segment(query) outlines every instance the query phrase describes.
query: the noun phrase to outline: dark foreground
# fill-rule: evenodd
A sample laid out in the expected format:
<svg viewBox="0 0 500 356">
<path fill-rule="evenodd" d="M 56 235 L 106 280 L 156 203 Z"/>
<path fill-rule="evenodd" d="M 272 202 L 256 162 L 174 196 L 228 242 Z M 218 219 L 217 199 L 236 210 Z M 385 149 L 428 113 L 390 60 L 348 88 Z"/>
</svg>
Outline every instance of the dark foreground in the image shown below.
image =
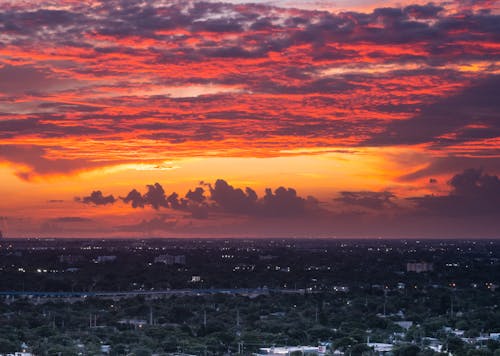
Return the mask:
<svg viewBox="0 0 500 356">
<path fill-rule="evenodd" d="M 66 241 L 24 240 L 2 243 L 0 281 L 0 354 L 18 351 L 24 348 L 36 355 L 141 355 L 183 353 L 202 355 L 257 352 L 262 347 L 293 345 L 325 345 L 328 353 L 357 355 L 378 353 L 375 343 L 384 343 L 395 355 L 430 355 L 445 351 L 458 355 L 500 355 L 500 294 L 497 288 L 500 283 L 500 243 L 493 241 L 340 241 L 314 240 L 230 240 Z"/>
</svg>

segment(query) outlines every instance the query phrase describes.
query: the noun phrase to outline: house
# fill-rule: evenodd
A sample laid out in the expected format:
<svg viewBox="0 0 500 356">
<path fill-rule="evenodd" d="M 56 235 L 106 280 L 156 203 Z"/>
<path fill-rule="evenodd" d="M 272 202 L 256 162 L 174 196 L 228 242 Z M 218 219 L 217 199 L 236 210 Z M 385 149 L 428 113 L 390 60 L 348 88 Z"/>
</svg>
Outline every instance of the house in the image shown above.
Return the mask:
<svg viewBox="0 0 500 356">
<path fill-rule="evenodd" d="M 500 333 L 490 333 L 489 336 L 490 339 L 493 340 L 500 341 Z"/>
<path fill-rule="evenodd" d="M 402 328 L 406 330 L 408 330 L 412 327 L 413 323 L 412 321 L 395 321 L 394 323 Z"/>
<path fill-rule="evenodd" d="M 381 353 L 392 352 L 393 348 L 393 344 L 383 343 L 367 343 L 367 346 L 371 348 L 377 353 Z"/>
<path fill-rule="evenodd" d="M 109 354 L 111 351 L 111 346 L 106 344 L 102 344 L 100 348 L 102 353 L 107 354 Z"/>
<path fill-rule="evenodd" d="M 443 344 L 436 338 L 428 337 L 426 337 L 423 339 L 425 343 L 428 343 L 428 347 L 433 351 L 441 353 L 443 350 Z"/>
</svg>

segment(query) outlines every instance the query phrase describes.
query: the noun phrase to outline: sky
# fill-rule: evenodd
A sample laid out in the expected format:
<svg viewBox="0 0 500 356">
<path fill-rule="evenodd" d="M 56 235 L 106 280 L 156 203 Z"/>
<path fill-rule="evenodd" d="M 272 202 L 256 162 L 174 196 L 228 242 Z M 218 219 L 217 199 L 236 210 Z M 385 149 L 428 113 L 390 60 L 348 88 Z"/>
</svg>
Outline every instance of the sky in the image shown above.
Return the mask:
<svg viewBox="0 0 500 356">
<path fill-rule="evenodd" d="M 228 237 L 499 238 L 500 224 L 500 1 L 479 0 L 437 1 L 314 0 L 236 1 L 107 0 L 103 1 L 55 0 L 0 0 L 0 229 L 6 237 Z"/>
</svg>

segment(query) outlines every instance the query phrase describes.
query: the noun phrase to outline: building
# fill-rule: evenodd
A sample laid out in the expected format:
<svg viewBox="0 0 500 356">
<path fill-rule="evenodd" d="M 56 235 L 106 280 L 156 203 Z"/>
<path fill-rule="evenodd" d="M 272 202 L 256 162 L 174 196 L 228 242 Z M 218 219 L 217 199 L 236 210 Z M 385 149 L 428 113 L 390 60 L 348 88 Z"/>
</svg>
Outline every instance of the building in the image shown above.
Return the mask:
<svg viewBox="0 0 500 356">
<path fill-rule="evenodd" d="M 490 339 L 500 341 L 500 333 L 490 333 L 489 336 Z"/>
<path fill-rule="evenodd" d="M 69 264 L 73 264 L 78 263 L 84 261 L 84 257 L 81 255 L 63 255 L 59 256 L 59 262 L 62 263 Z"/>
<path fill-rule="evenodd" d="M 409 272 L 414 272 L 419 273 L 433 271 L 433 265 L 432 263 L 424 262 L 408 262 L 406 265 L 406 271 Z"/>
<path fill-rule="evenodd" d="M 383 343 L 368 343 L 367 346 L 373 349 L 375 353 L 381 354 L 385 353 L 392 352 L 393 348 L 393 344 Z"/>
<path fill-rule="evenodd" d="M 117 256 L 113 255 L 109 255 L 107 256 L 98 256 L 95 260 L 96 263 L 101 263 L 112 262 L 116 260 Z"/>
<path fill-rule="evenodd" d="M 258 352 L 252 355 L 259 356 L 264 356 L 262 355 L 271 356 L 279 356 L 288 355 L 299 352 L 303 355 L 309 355 L 307 354 L 316 355 L 326 355 L 326 346 L 285 346 L 283 347 L 278 347 L 260 348 Z"/>
<path fill-rule="evenodd" d="M 413 326 L 413 322 L 411 321 L 395 321 L 394 323 L 402 328 L 406 330 L 408 330 Z"/>
<path fill-rule="evenodd" d="M 202 281 L 201 276 L 195 275 L 194 274 L 191 278 L 190 282 L 193 283 L 198 283 Z"/>
<path fill-rule="evenodd" d="M 164 254 L 166 255 L 161 255 L 157 257 L 154 259 L 154 263 L 163 263 L 167 265 L 173 265 L 175 264 L 184 265 L 186 264 L 186 260 L 185 255 L 174 255 Z"/>
<path fill-rule="evenodd" d="M 111 346 L 106 344 L 105 345 L 101 345 L 100 349 L 103 354 L 109 354 L 111 351 Z"/>
<path fill-rule="evenodd" d="M 146 320 L 138 319 L 123 319 L 118 321 L 118 323 L 122 325 L 130 325 L 134 327 L 135 328 L 141 328 L 149 324 L 148 323 Z"/>
</svg>

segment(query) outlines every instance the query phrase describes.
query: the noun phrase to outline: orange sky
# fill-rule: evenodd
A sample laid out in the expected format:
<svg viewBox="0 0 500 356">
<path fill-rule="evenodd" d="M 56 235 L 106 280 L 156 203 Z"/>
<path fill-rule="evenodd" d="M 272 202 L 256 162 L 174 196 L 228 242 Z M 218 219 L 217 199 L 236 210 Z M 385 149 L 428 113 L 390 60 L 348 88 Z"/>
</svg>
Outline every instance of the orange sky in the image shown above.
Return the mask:
<svg viewBox="0 0 500 356">
<path fill-rule="evenodd" d="M 0 230 L 12 237 L 39 236 L 277 236 L 496 237 L 500 211 L 499 93 L 500 19 L 498 2 L 461 0 L 453 3 L 345 1 L 206 2 L 188 2 L 126 0 L 97 2 L 27 0 L 1 2 L 0 28 Z"/>
</svg>

